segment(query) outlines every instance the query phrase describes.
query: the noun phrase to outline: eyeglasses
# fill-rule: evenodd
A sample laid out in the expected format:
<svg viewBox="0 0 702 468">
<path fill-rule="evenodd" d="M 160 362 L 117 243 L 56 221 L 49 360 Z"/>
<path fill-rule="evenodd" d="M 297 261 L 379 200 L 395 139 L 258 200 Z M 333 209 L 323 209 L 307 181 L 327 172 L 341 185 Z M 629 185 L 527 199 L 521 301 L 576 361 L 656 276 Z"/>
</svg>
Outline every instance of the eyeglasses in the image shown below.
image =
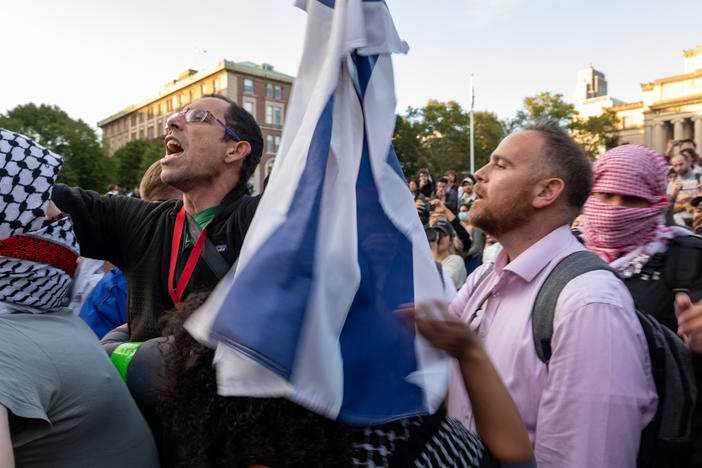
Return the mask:
<svg viewBox="0 0 702 468">
<path fill-rule="evenodd" d="M 178 115 L 183 115 L 186 122 L 205 122 L 210 115 L 213 118 L 217 124 L 223 128 L 235 141 L 240 142 L 241 140 L 234 132 L 229 129 L 209 111 L 201 108 L 187 108 L 187 107 L 173 114 L 166 119 L 165 131 L 167 134 L 169 130 L 168 125 L 168 121 L 172 118 Z"/>
</svg>

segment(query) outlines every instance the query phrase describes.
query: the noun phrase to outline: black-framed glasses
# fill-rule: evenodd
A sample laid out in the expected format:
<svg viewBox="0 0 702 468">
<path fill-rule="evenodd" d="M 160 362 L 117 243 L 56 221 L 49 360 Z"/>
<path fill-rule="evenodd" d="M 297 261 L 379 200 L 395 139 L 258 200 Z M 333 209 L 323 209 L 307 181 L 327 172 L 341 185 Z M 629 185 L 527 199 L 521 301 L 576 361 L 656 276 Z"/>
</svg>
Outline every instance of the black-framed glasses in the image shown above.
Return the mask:
<svg viewBox="0 0 702 468">
<path fill-rule="evenodd" d="M 217 124 L 223 128 L 235 141 L 240 142 L 241 140 L 234 132 L 229 129 L 209 111 L 201 108 L 189 108 L 187 107 L 173 114 L 166 119 L 165 131 L 167 134 L 169 130 L 168 125 L 168 121 L 176 115 L 183 115 L 186 122 L 203 122 L 207 120 L 208 116 L 211 116 Z"/>
</svg>

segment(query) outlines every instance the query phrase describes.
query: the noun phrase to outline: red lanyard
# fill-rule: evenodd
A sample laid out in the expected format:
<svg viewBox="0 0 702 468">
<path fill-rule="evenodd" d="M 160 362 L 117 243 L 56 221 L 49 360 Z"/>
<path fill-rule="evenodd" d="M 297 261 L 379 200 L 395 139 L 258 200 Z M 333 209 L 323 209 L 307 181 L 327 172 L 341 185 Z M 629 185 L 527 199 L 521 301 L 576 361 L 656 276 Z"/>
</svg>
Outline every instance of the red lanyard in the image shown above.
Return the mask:
<svg viewBox="0 0 702 468">
<path fill-rule="evenodd" d="M 173 288 L 174 278 L 181 238 L 186 216 L 185 207 L 183 206 L 177 215 L 173 235 L 170 262 L 168 285 L 169 294 L 177 308 L 181 300 L 184 291 L 191 277 L 204 245 L 206 238 L 206 232 L 209 222 L 202 230 L 189 256 L 185 266 L 178 281 L 176 289 Z"/>
</svg>

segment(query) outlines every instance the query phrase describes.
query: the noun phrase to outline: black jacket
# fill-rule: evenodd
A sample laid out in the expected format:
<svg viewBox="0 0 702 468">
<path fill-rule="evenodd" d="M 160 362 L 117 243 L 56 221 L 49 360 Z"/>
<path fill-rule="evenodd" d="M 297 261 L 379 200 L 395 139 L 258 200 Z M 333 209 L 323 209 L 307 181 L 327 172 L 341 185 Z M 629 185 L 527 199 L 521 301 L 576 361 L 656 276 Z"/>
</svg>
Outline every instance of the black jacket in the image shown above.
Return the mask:
<svg viewBox="0 0 702 468">
<path fill-rule="evenodd" d="M 174 307 L 167 288 L 171 247 L 176 215 L 183 205 L 181 200 L 172 200 L 156 203 L 128 197 L 108 195 L 102 196 L 94 192 L 58 184 L 54 187 L 53 200 L 61 210 L 71 215 L 83 256 L 107 260 L 119 267 L 124 273 L 128 281 L 127 314 L 131 341 L 143 341 L 160 335 L 161 328 L 157 322 L 164 312 Z M 238 258 L 242 243 L 260 198 L 245 194 L 245 185 L 241 184 L 225 196 L 206 232 L 207 236 L 212 242 L 228 264 L 232 265 Z M 214 289 L 218 279 L 201 257 L 182 297 L 189 293 Z M 174 282 L 178 280 L 192 247 L 184 248 L 181 240 Z"/>
<path fill-rule="evenodd" d="M 672 264 L 668 265 L 667 262 L 676 262 L 676 258 L 670 258 L 668 248 L 666 251 L 652 256 L 639 273 L 623 280 L 635 300 L 637 307 L 653 316 L 661 323 L 677 334 L 678 325 L 674 310 L 675 293 L 672 288 L 682 286 L 682 284 L 673 284 L 677 280 L 666 273 L 666 267 L 671 271 L 678 271 L 683 265 Z M 670 241 L 669 248 L 675 248 L 682 243 L 694 250 L 685 257 L 696 260 L 696 274 L 687 287 L 689 296 L 693 303 L 702 300 L 702 262 L 702 239 L 684 236 Z"/>
</svg>

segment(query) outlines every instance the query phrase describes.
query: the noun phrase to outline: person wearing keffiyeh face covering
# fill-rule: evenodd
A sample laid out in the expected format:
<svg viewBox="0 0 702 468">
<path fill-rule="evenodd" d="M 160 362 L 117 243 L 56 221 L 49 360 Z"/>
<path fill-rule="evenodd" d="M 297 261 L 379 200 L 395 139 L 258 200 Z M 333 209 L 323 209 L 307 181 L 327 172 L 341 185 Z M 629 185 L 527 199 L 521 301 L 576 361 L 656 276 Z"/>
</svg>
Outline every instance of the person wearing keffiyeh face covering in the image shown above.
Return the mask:
<svg viewBox="0 0 702 468">
<path fill-rule="evenodd" d="M 73 466 L 159 466 L 153 439 L 146 424 L 116 371 L 91 330 L 65 306 L 79 250 L 70 217 L 59 212 L 50 200 L 53 186 L 62 164 L 61 157 L 20 135 L 0 128 L 0 466 L 66 467 Z"/>
<path fill-rule="evenodd" d="M 584 207 L 585 218 L 582 235 L 586 247 L 604 259 L 619 273 L 639 307 L 685 339 L 692 352 L 698 388 L 702 388 L 702 264 L 702 240 L 681 227 L 664 225 L 664 213 L 671 203 L 666 195 L 667 164 L 664 158 L 648 147 L 635 145 L 622 145 L 606 152 L 593 164 L 594 180 L 592 192 Z M 702 466 L 702 440 L 693 436 L 693 447 L 689 466 Z M 702 432 L 702 406 L 698 401 L 693 418 L 693 435 Z M 684 286 L 685 292 L 675 291 Z"/>
<path fill-rule="evenodd" d="M 629 144 L 610 149 L 593 163 L 594 181 L 592 192 L 584 207 L 585 218 L 582 235 L 586 247 L 609 263 L 623 279 L 636 301 L 660 322 L 675 331 L 679 329 L 674 309 L 675 294 L 665 281 L 663 271 L 669 247 L 684 242 L 696 242 L 694 238 L 687 239 L 692 232 L 677 226 L 665 226 L 663 216 L 670 203 L 666 193 L 667 164 L 664 158 L 648 147 Z M 689 288 L 689 296 L 693 302 L 702 299 L 702 268 L 698 268 L 697 276 Z"/>
</svg>

